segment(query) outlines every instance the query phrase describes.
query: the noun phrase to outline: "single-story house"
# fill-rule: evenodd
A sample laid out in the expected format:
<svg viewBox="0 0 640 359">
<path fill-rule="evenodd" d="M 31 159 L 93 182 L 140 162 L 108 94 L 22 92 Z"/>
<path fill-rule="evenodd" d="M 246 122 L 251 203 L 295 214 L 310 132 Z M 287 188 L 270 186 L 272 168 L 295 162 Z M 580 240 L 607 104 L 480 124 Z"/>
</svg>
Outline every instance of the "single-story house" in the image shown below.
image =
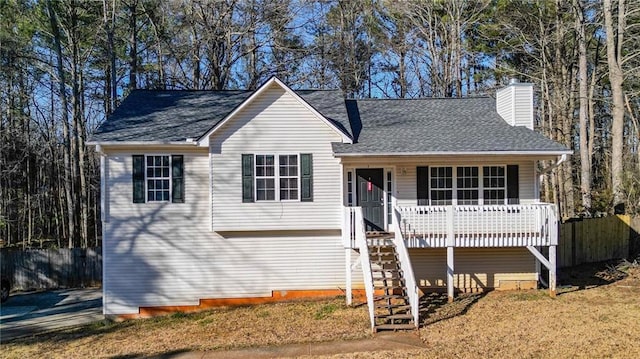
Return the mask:
<svg viewBox="0 0 640 359">
<path fill-rule="evenodd" d="M 534 131 L 533 86 L 514 82 L 491 97 L 431 99 L 379 99 L 345 100 L 340 91 L 293 90 L 273 76 L 255 91 L 178 91 L 134 90 L 98 129 L 91 141 L 100 155 L 102 204 L 104 314 L 109 316 L 136 317 L 176 310 L 193 310 L 209 306 L 247 303 L 310 296 L 345 294 L 350 302 L 352 289 L 367 292 L 373 329 L 396 323 L 416 325 L 419 290 L 468 291 L 538 287 L 542 265 L 549 268 L 549 285 L 555 290 L 556 206 L 539 202 L 539 164 L 542 160 L 560 162 L 571 151 Z"/>
</svg>

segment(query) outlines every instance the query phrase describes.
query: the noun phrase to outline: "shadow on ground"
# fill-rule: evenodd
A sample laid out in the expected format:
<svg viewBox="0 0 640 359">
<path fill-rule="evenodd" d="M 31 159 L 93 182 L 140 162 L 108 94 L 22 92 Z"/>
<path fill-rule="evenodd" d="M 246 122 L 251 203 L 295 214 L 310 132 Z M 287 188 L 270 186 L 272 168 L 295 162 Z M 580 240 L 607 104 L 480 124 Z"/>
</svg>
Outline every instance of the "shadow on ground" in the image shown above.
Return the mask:
<svg viewBox="0 0 640 359">
<path fill-rule="evenodd" d="M 424 326 L 436 323 L 440 321 L 449 319 L 466 314 L 471 307 L 488 293 L 487 291 L 481 293 L 465 294 L 458 295 L 452 303 L 448 303 L 448 297 L 446 293 L 428 293 L 420 298 L 420 310 L 421 326 Z"/>
<path fill-rule="evenodd" d="M 624 270 L 625 266 L 630 263 L 623 260 L 608 261 L 579 265 L 573 267 L 558 269 L 558 278 L 559 296 L 567 293 L 599 287 L 604 285 L 608 285 L 626 278 L 628 275 Z"/>
</svg>

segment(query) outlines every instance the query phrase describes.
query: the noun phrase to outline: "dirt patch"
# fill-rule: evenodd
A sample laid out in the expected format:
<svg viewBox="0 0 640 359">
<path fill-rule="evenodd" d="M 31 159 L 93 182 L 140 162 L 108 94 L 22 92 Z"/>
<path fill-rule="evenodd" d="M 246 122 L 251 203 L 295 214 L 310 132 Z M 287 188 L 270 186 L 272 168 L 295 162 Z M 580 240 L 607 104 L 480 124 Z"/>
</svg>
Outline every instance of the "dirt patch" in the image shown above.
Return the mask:
<svg viewBox="0 0 640 359">
<path fill-rule="evenodd" d="M 421 315 L 426 325 L 418 331 L 427 348 L 392 352 L 344 353 L 327 358 L 400 358 L 485 357 L 489 358 L 522 357 L 640 357 L 640 265 L 623 261 L 579 269 L 574 273 L 565 271 L 558 297 L 550 298 L 544 290 L 496 292 L 460 296 L 454 303 L 446 303 L 446 296 L 428 295 L 422 302 Z M 233 348 L 365 338 L 371 336 L 366 306 L 351 308 L 345 306 L 343 297 L 330 300 L 273 304 L 242 308 L 219 309 L 190 315 L 178 314 L 169 317 L 116 323 L 103 323 L 75 330 L 24 339 L 3 345 L 1 358 L 41 357 L 129 357 L 189 351 L 206 351 Z"/>
</svg>

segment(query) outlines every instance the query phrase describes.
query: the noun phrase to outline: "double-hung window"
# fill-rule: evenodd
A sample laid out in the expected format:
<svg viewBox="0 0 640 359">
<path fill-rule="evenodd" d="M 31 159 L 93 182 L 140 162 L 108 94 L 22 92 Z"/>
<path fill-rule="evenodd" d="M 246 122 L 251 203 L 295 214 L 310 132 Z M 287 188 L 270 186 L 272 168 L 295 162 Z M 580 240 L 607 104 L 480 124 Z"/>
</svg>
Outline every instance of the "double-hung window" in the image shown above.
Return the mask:
<svg viewBox="0 0 640 359">
<path fill-rule="evenodd" d="M 158 202 L 163 202 L 184 203 L 184 197 L 183 155 L 132 155 L 133 169 L 132 168 L 133 199 L 133 203 Z"/>
<path fill-rule="evenodd" d="M 453 184 L 452 167 L 430 167 L 430 185 L 431 189 L 430 194 L 432 205 L 448 205 L 452 204 L 453 194 Z"/>
<path fill-rule="evenodd" d="M 298 161 L 298 155 L 279 155 L 279 172 L 280 200 L 298 200 L 299 198 L 298 194 L 299 182 L 298 170 L 299 166 Z"/>
<path fill-rule="evenodd" d="M 275 186 L 275 159 L 274 155 L 255 155 L 255 170 L 256 192 L 256 200 L 275 200 L 275 195 L 276 191 Z"/>
<path fill-rule="evenodd" d="M 242 202 L 269 201 L 313 201 L 312 154 L 242 154 Z"/>
<path fill-rule="evenodd" d="M 478 176 L 478 167 L 457 167 L 457 204 L 462 205 L 477 205 L 479 197 L 478 192 L 479 183 Z"/>
<path fill-rule="evenodd" d="M 169 201 L 170 195 L 170 172 L 169 155 L 148 155 L 146 158 L 146 172 L 147 200 L 148 202 L 159 201 Z"/>
<path fill-rule="evenodd" d="M 271 201 L 276 200 L 276 192 L 279 192 L 279 200 L 299 200 L 299 194 L 298 155 L 255 155 L 255 161 L 256 201 Z M 276 174 L 276 167 L 278 170 Z"/>
<path fill-rule="evenodd" d="M 518 165 L 508 165 L 506 166 L 468 166 L 448 167 L 444 166 L 436 167 L 417 167 L 417 201 L 419 205 L 478 205 L 519 204 L 519 174 Z"/>
<path fill-rule="evenodd" d="M 484 204 L 504 204 L 506 191 L 505 170 L 504 166 L 485 166 L 483 169 L 483 192 Z"/>
</svg>

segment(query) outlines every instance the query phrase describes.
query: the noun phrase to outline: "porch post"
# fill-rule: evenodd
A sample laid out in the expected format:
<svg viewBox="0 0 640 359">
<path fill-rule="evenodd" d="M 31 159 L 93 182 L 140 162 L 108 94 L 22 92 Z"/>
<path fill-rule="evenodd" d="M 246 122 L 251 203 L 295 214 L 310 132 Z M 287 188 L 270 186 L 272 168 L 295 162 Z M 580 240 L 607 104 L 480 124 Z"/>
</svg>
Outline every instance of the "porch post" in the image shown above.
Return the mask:
<svg viewBox="0 0 640 359">
<path fill-rule="evenodd" d="M 446 214 L 447 222 L 447 285 L 448 301 L 453 303 L 454 297 L 454 250 L 455 242 L 454 219 L 454 206 L 448 206 Z"/>
<path fill-rule="evenodd" d="M 346 298 L 346 302 L 347 306 L 352 306 L 352 280 L 351 257 L 351 248 L 345 248 L 345 258 L 346 292 L 345 294 Z"/>
<path fill-rule="evenodd" d="M 447 250 L 447 284 L 448 302 L 453 302 L 454 298 L 454 247 L 448 245 Z"/>
<path fill-rule="evenodd" d="M 536 281 L 539 282 L 540 282 L 542 278 L 541 274 L 542 270 L 542 265 L 540 261 L 536 258 L 535 259 L 535 263 L 536 277 Z M 537 249 L 539 249 L 538 247 Z"/>
<path fill-rule="evenodd" d="M 556 261 L 556 246 L 552 244 L 549 248 L 549 261 L 550 265 L 549 272 L 549 293 L 551 297 L 556 297 L 556 276 L 557 272 Z"/>
</svg>

